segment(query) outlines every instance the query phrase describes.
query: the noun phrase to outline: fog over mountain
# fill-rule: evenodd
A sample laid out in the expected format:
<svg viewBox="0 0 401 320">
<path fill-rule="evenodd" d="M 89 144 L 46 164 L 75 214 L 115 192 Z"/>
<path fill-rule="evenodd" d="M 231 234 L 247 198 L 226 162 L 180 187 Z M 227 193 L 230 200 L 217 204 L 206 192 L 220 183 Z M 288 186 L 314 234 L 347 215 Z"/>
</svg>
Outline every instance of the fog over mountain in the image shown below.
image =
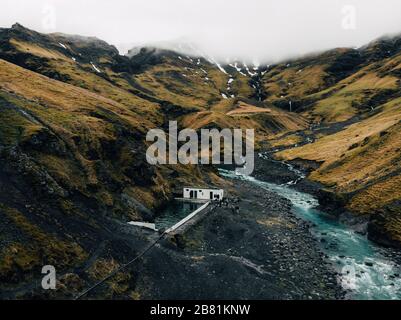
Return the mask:
<svg viewBox="0 0 401 320">
<path fill-rule="evenodd" d="M 397 0 L 331 0 L 327 1 L 311 0 L 246 0 L 201 0 L 130 0 L 83 0 L 78 2 L 65 0 L 3 0 L 1 4 L 0 27 L 8 27 L 17 22 L 41 32 L 59 32 L 95 36 L 115 45 L 124 53 L 133 46 L 162 43 L 190 43 L 218 60 L 233 58 L 263 62 L 277 61 L 284 58 L 341 46 L 360 46 L 380 36 L 401 32 L 401 2 Z"/>
</svg>

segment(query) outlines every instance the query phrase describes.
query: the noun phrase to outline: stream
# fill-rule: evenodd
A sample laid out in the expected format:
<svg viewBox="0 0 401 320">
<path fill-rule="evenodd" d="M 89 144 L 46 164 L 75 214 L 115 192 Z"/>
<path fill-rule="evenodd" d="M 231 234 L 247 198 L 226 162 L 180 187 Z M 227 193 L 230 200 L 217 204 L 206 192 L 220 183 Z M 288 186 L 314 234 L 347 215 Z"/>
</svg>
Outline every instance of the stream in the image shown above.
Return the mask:
<svg viewBox="0 0 401 320">
<path fill-rule="evenodd" d="M 297 216 L 313 224 L 311 231 L 316 238 L 321 240 L 322 251 L 326 254 L 339 276 L 339 282 L 348 293 L 346 298 L 360 300 L 384 300 L 401 299 L 401 289 L 400 266 L 396 264 L 386 257 L 386 249 L 376 245 L 365 236 L 357 233 L 349 227 L 334 219 L 324 212 L 317 210 L 318 200 L 312 195 L 292 189 L 291 185 L 296 184 L 299 180 L 286 184 L 279 185 L 258 180 L 250 176 L 239 175 L 234 171 L 220 169 L 220 175 L 232 179 L 240 179 L 251 183 L 260 188 L 269 190 L 291 201 L 294 212 Z M 305 177 L 300 174 L 300 180 Z"/>
</svg>

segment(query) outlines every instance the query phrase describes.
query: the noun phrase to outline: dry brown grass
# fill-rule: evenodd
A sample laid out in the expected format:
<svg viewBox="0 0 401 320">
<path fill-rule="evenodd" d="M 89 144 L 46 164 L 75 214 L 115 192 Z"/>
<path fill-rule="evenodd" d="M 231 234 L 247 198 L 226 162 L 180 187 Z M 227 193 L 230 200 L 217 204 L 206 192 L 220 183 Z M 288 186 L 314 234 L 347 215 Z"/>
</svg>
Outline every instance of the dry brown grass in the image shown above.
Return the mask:
<svg viewBox="0 0 401 320">
<path fill-rule="evenodd" d="M 382 106 L 382 112 L 361 122 L 352 125 L 346 129 L 335 134 L 323 137 L 315 143 L 277 153 L 278 158 L 290 160 L 298 158 L 323 162 L 320 168 L 310 174 L 310 178 L 333 188 L 340 193 L 349 193 L 359 190 L 357 196 L 353 197 L 349 204 L 353 211 L 366 212 L 372 209 L 381 207 L 401 197 L 401 184 L 397 184 L 399 180 L 399 174 L 391 175 L 401 169 L 400 151 L 401 147 L 401 98 Z"/>
<path fill-rule="evenodd" d="M 17 50 L 24 53 L 28 53 L 36 56 L 49 59 L 60 60 L 67 60 L 68 58 L 64 55 L 56 51 L 50 50 L 46 48 L 44 48 L 36 44 L 29 42 L 25 42 L 21 40 L 11 39 L 10 40 L 10 44 L 14 46 Z"/>
<path fill-rule="evenodd" d="M 153 126 L 151 122 L 147 122 L 133 110 L 130 110 L 125 106 L 111 99 L 84 89 L 58 81 L 30 71 L 0 59 L 0 89 L 5 91 L 14 93 L 27 99 L 33 102 L 47 107 L 45 110 L 35 109 L 30 110 L 41 118 L 50 122 L 55 125 L 59 125 L 65 128 L 75 128 L 74 122 L 79 121 L 79 127 L 85 122 L 92 134 L 98 130 L 101 120 L 86 116 L 84 114 L 101 107 L 105 108 L 117 114 L 122 118 L 132 123 L 137 127 Z M 80 114 L 79 120 L 73 114 Z"/>
<path fill-rule="evenodd" d="M 309 66 L 303 69 L 292 67 L 285 67 L 283 71 L 278 74 L 271 77 L 270 73 L 267 73 L 264 77 L 265 81 L 264 88 L 269 95 L 269 99 L 280 99 L 284 92 L 290 96 L 297 97 L 301 97 L 307 95 L 312 91 L 317 90 L 324 85 L 324 79 L 327 75 L 324 70 L 325 66 L 323 65 L 315 65 L 313 66 Z"/>
<path fill-rule="evenodd" d="M 233 116 L 238 115 L 243 115 L 259 113 L 268 113 L 272 114 L 272 110 L 269 108 L 263 108 L 257 107 L 249 104 L 243 103 L 245 102 L 240 102 L 238 107 L 228 112 L 227 115 Z"/>
<path fill-rule="evenodd" d="M 277 138 L 269 141 L 270 145 L 274 147 L 284 147 L 294 145 L 302 141 L 301 137 L 295 134 L 290 134 L 292 135 L 285 135 L 287 136 Z"/>
<path fill-rule="evenodd" d="M 142 87 L 152 92 L 152 94 L 160 99 L 172 102 L 185 107 L 209 108 L 223 99 L 220 92 L 225 92 L 228 80 L 228 75 L 214 69 L 205 67 L 206 74 L 198 68 L 194 66 L 180 65 L 176 65 L 175 62 L 167 60 L 165 63 L 151 67 L 144 72 L 135 76 L 135 81 L 139 83 Z M 206 76 L 209 80 L 205 80 Z"/>
<path fill-rule="evenodd" d="M 278 154 L 278 157 L 288 159 L 300 158 L 309 160 L 322 161 L 328 165 L 337 159 L 348 150 L 350 146 L 361 142 L 366 138 L 379 133 L 387 129 L 401 120 L 401 108 L 399 107 L 401 99 L 396 99 L 382 107 L 384 111 L 376 115 L 358 123 L 351 125 L 348 128 L 333 135 L 326 136 L 319 139 L 314 143 L 302 147 L 284 151 Z"/>
</svg>

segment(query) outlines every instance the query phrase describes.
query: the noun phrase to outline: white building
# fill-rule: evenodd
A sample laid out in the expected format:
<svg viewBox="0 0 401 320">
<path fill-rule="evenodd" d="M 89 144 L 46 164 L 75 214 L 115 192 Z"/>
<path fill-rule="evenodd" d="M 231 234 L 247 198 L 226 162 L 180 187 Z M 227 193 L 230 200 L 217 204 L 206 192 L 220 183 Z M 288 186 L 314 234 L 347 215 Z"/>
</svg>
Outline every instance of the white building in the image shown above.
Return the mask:
<svg viewBox="0 0 401 320">
<path fill-rule="evenodd" d="M 187 187 L 183 189 L 183 198 L 186 199 L 207 200 L 215 200 L 220 201 L 223 199 L 224 195 L 224 190 L 222 189 L 212 189 L 192 188 Z"/>
</svg>

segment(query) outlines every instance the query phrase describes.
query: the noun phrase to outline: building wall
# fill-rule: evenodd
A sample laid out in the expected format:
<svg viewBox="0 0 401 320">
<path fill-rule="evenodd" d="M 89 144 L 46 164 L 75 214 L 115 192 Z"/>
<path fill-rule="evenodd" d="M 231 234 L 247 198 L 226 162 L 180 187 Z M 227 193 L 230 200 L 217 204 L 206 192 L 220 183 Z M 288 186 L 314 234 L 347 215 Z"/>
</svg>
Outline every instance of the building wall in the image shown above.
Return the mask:
<svg viewBox="0 0 401 320">
<path fill-rule="evenodd" d="M 215 199 L 215 195 L 219 195 L 219 200 L 222 200 L 224 196 L 224 190 L 220 189 L 221 190 L 212 189 L 208 189 L 184 188 L 183 193 L 183 198 L 187 199 L 191 199 L 191 191 L 192 191 L 194 195 L 194 199 L 205 200 L 211 200 Z"/>
</svg>

